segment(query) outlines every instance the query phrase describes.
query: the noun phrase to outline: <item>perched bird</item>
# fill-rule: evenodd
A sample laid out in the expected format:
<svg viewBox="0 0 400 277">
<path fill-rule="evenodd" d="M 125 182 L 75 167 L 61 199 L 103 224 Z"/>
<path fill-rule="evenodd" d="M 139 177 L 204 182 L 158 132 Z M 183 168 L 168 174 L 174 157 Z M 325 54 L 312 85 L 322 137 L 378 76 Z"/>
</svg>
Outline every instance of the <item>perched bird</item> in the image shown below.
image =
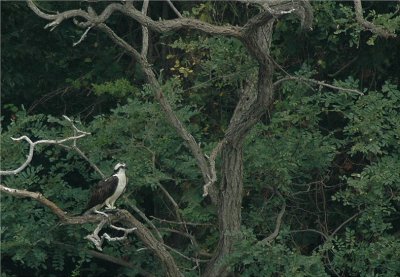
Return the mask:
<svg viewBox="0 0 400 277">
<path fill-rule="evenodd" d="M 116 201 L 125 190 L 127 182 L 127 178 L 125 173 L 126 167 L 126 163 L 117 163 L 114 168 L 114 174 L 106 179 L 102 180 L 96 185 L 93 188 L 91 192 L 91 197 L 86 209 L 85 215 L 92 213 L 92 212 L 102 214 L 106 216 L 108 214 L 98 211 L 105 206 L 107 210 L 116 209 L 114 205 Z"/>
</svg>

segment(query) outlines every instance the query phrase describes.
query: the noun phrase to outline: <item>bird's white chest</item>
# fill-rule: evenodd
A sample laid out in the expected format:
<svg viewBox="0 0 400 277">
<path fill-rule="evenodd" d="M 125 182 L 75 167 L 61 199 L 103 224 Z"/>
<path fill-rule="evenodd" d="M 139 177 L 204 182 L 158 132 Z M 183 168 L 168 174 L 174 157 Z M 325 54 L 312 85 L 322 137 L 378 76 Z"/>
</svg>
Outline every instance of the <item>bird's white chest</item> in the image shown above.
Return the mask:
<svg viewBox="0 0 400 277">
<path fill-rule="evenodd" d="M 110 198 L 110 202 L 115 202 L 123 192 L 125 189 L 127 183 L 127 179 L 125 174 L 116 174 L 116 175 L 118 178 L 118 184 L 116 189 L 114 193 Z"/>
</svg>

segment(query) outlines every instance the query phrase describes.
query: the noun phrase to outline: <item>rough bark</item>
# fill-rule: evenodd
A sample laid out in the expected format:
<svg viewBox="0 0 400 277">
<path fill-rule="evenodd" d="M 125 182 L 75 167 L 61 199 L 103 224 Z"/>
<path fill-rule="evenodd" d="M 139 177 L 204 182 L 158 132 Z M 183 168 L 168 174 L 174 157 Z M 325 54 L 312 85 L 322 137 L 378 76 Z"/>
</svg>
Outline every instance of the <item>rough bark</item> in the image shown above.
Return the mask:
<svg viewBox="0 0 400 277">
<path fill-rule="evenodd" d="M 128 228 L 137 228 L 134 232 L 139 238 L 160 260 L 165 269 L 166 276 L 174 277 L 183 276 L 176 264 L 174 259 L 166 249 L 163 243 L 156 239 L 149 229 L 145 226 L 131 214 L 125 210 L 119 210 L 115 215 L 109 215 L 110 222 L 123 222 Z M 32 198 L 50 209 L 60 220 L 62 224 L 70 225 L 101 222 L 105 218 L 101 215 L 75 216 L 69 215 L 61 209 L 53 202 L 46 198 L 40 193 L 9 188 L 3 185 L 0 185 L 0 191 L 13 196 Z"/>
<path fill-rule="evenodd" d="M 183 276 L 176 264 L 174 259 L 162 243 L 158 241 L 146 227 L 131 214 L 127 210 L 122 210 L 118 216 L 125 221 L 127 225 L 131 228 L 136 227 L 139 231 L 135 233 L 141 241 L 151 249 L 159 259 L 165 270 L 166 276 L 176 277 Z"/>
<path fill-rule="evenodd" d="M 245 37 L 245 44 L 248 50 L 259 63 L 259 69 L 256 86 L 252 85 L 252 79 L 244 90 L 235 110 L 224 138 L 226 141 L 222 150 L 222 162 L 221 173 L 222 177 L 219 191 L 218 204 L 218 213 L 220 236 L 218 245 L 213 258 L 208 265 L 204 276 L 216 277 L 219 276 L 225 276 L 229 274 L 229 269 L 224 263 L 224 259 L 234 251 L 234 244 L 240 237 L 243 184 L 243 144 L 246 136 L 272 103 L 273 99 L 273 88 L 272 84 L 273 70 L 272 63 L 269 58 L 269 52 L 272 34 L 273 18 L 267 16 L 269 22 L 265 24 L 266 17 L 262 16 L 252 22 L 252 28 L 249 28 Z M 264 24 L 255 24 L 255 22 L 264 21 Z"/>
<path fill-rule="evenodd" d="M 208 264 L 204 276 L 226 276 L 228 273 L 228 268 L 223 263 L 224 258 L 233 251 L 235 241 L 240 238 L 241 216 L 243 185 L 243 167 L 242 144 L 241 142 L 236 145 L 227 144 L 222 151 L 221 186 L 219 193 L 218 213 L 218 217 L 220 236 L 217 248 L 212 259 Z"/>
<path fill-rule="evenodd" d="M 361 2 L 361 0 L 354 0 L 354 3 L 356 18 L 357 21 L 363 29 L 367 30 L 377 35 L 387 39 L 388 38 L 392 38 L 397 37 L 395 33 L 388 30 L 384 27 L 382 26 L 376 25 L 366 20 L 363 15 L 363 10 Z"/>
<path fill-rule="evenodd" d="M 242 199 L 243 189 L 243 143 L 246 136 L 254 125 L 273 103 L 274 95 L 273 77 L 274 64 L 269 56 L 274 19 L 286 14 L 293 12 L 300 16 L 303 25 L 307 28 L 311 28 L 312 14 L 312 8 L 306 0 L 292 1 L 274 1 L 262 3 L 250 0 L 240 2 L 260 4 L 263 9 L 261 13 L 251 19 L 242 27 L 226 25 L 219 26 L 188 18 L 179 17 L 179 19 L 155 21 L 136 9 L 128 1 L 124 5 L 115 3 L 108 5 L 100 15 L 91 15 L 81 10 L 68 11 L 53 15 L 45 14 L 36 7 L 32 1 L 28 0 L 31 9 L 39 16 L 51 21 L 46 27 L 56 28 L 63 20 L 70 18 L 78 18 L 86 22 L 73 21 L 80 27 L 85 28 L 94 27 L 104 32 L 118 45 L 134 57 L 137 62 L 141 65 L 147 80 L 154 90 L 156 98 L 165 114 L 166 119 L 186 143 L 196 161 L 205 181 L 204 195 L 210 195 L 213 202 L 218 208 L 219 240 L 212 259 L 207 265 L 204 276 L 228 276 L 229 270 L 223 260 L 234 251 L 234 244 L 240 236 Z M 188 131 L 176 115 L 165 97 L 151 65 L 147 61 L 145 57 L 115 33 L 104 22 L 116 11 L 120 12 L 155 32 L 164 33 L 181 29 L 190 29 L 200 31 L 210 35 L 220 35 L 234 37 L 242 41 L 251 55 L 258 63 L 259 67 L 257 76 L 249 82 L 242 94 L 223 139 L 219 142 L 208 161 L 194 138 Z M 156 254 L 164 265 L 169 276 L 179 276 L 180 274 L 173 259 L 165 249 L 145 233 L 136 232 L 140 239 L 147 244 L 152 246 Z M 216 188 L 215 159 L 218 153 L 221 153 L 220 185 Z M 141 230 L 140 222 L 136 222 L 130 215 L 124 215 L 128 223 L 133 222 L 135 227 Z"/>
</svg>

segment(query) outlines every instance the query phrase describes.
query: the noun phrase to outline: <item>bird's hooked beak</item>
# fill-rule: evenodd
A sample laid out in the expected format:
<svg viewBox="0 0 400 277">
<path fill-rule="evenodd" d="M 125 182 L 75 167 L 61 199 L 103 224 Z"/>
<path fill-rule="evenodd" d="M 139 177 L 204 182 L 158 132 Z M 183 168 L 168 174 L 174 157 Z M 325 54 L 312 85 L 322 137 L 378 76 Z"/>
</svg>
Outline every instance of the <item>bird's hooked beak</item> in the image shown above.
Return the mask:
<svg viewBox="0 0 400 277">
<path fill-rule="evenodd" d="M 123 168 L 121 169 L 127 169 L 127 167 L 125 163 L 119 163 L 114 167 L 114 171 L 116 172 L 120 170 L 119 169 Z"/>
</svg>

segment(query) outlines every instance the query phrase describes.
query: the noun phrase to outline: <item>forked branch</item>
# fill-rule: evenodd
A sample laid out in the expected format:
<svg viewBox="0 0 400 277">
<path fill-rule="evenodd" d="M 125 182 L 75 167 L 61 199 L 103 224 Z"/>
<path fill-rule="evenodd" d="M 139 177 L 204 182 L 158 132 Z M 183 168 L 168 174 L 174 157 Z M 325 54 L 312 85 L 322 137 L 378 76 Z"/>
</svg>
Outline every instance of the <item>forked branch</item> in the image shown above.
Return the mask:
<svg viewBox="0 0 400 277">
<path fill-rule="evenodd" d="M 76 127 L 71 119 L 64 115 L 63 117 L 68 121 L 70 122 L 74 131 L 74 136 L 66 137 L 68 138 L 58 139 L 52 139 L 39 140 L 35 142 L 32 141 L 29 137 L 25 136 L 25 135 L 18 138 L 10 138 L 15 141 L 19 141 L 24 140 L 29 143 L 30 149 L 29 147 L 29 152 L 25 161 L 21 166 L 16 169 L 12 170 L 2 170 L 0 171 L 0 175 L 13 175 L 17 174 L 23 170 L 29 165 L 32 160 L 34 154 L 34 150 L 37 145 L 42 144 L 49 144 L 64 145 L 62 144 L 69 141 L 73 141 L 75 145 L 76 144 L 76 140 L 84 137 L 88 135 L 90 135 L 90 133 L 80 130 Z"/>
<path fill-rule="evenodd" d="M 163 244 L 155 238 L 149 229 L 147 228 L 131 214 L 125 210 L 119 210 L 114 214 L 110 214 L 106 221 L 113 222 L 123 222 L 128 228 L 123 228 L 112 225 L 111 228 L 124 231 L 124 237 L 113 238 L 110 236 L 104 238 L 111 241 L 114 240 L 119 240 L 123 238 L 128 234 L 134 231 L 136 234 L 148 248 L 152 250 L 155 255 L 162 261 L 166 271 L 166 275 L 173 277 L 182 275 L 173 258 L 165 248 L 164 244 Z M 40 193 L 10 188 L 0 184 L 0 191 L 15 197 L 31 198 L 44 206 L 49 208 L 61 221 L 62 224 L 71 224 L 100 223 L 96 230 L 100 231 L 104 224 L 104 216 L 98 214 L 94 215 L 78 216 L 73 216 L 69 215 L 55 204 Z"/>
<path fill-rule="evenodd" d="M 132 228 L 124 228 L 115 226 L 111 224 L 108 218 L 106 218 L 101 221 L 93 232 L 92 234 L 86 236 L 85 238 L 91 241 L 99 251 L 102 251 L 102 247 L 104 240 L 111 241 L 117 241 L 126 240 L 129 233 L 131 233 L 137 229 L 136 227 Z M 121 237 L 111 237 L 109 234 L 105 233 L 102 234 L 100 238 L 99 233 L 106 224 L 107 224 L 113 229 L 124 232 L 124 235 Z"/>
<path fill-rule="evenodd" d="M 239 27 L 227 25 L 221 26 L 210 24 L 200 20 L 188 18 L 181 18 L 169 20 L 155 21 L 135 8 L 134 6 L 127 2 L 126 4 L 113 3 L 108 5 L 100 15 L 90 14 L 80 9 L 71 10 L 55 14 L 48 14 L 39 9 L 32 0 L 27 0 L 29 6 L 38 16 L 51 22 L 44 27 L 47 28 L 51 27 L 52 31 L 65 20 L 75 18 L 80 18 L 86 20 L 85 24 L 80 25 L 80 27 L 87 27 L 91 25 L 95 26 L 105 22 L 115 12 L 119 12 L 135 20 L 140 24 L 156 32 L 163 33 L 181 29 L 194 29 L 209 34 L 230 36 L 240 38 L 241 34 L 240 32 L 241 28 Z"/>
</svg>

